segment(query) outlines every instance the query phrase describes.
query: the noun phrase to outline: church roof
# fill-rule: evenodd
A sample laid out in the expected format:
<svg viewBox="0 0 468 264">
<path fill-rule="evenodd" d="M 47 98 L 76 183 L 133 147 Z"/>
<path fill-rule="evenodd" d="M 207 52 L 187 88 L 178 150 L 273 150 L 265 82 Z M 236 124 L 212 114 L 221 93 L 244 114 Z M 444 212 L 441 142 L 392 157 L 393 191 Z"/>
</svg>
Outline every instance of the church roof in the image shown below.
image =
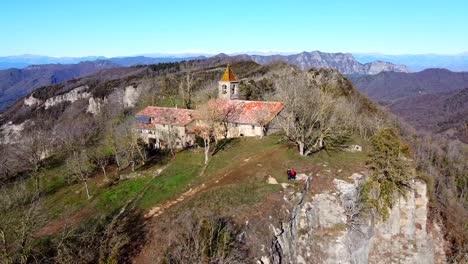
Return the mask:
<svg viewBox="0 0 468 264">
<path fill-rule="evenodd" d="M 232 70 L 228 65 L 221 79 L 221 81 L 226 81 L 230 82 L 233 81 L 237 81 L 237 79 Z"/>
<path fill-rule="evenodd" d="M 154 124 L 159 124 L 179 126 L 184 126 L 188 124 L 193 121 L 195 111 L 193 110 L 176 108 L 160 107 L 149 106 L 136 113 L 137 123 L 140 128 L 154 128 Z M 151 118 L 153 122 L 149 123 L 145 120 L 145 118 Z"/>
</svg>

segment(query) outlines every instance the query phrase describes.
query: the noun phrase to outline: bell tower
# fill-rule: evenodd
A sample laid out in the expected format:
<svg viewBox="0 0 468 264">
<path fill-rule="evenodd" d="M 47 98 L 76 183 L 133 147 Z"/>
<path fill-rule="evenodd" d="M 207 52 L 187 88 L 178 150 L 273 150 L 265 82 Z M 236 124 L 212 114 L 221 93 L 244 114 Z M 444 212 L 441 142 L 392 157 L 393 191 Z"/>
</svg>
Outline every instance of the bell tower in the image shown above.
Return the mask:
<svg viewBox="0 0 468 264">
<path fill-rule="evenodd" d="M 218 88 L 218 97 L 222 99 L 227 99 L 229 100 L 234 99 L 238 99 L 239 97 L 239 83 L 236 77 L 231 69 L 229 65 L 228 65 L 221 79 L 218 83 L 219 83 Z"/>
</svg>

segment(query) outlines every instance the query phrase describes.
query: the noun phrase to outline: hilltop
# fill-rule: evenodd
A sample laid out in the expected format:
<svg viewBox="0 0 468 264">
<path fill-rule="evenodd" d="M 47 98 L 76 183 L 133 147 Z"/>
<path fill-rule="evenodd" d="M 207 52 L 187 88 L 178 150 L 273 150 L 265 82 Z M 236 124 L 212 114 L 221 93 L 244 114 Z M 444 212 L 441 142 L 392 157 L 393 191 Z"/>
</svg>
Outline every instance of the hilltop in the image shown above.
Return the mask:
<svg viewBox="0 0 468 264">
<path fill-rule="evenodd" d="M 284 63 L 261 65 L 241 57 L 219 57 L 202 60 L 107 69 L 92 75 L 35 90 L 6 110 L 3 116 L 0 150 L 2 162 L 1 179 L 0 227 L 5 227 L 8 247 L 0 256 L 12 262 L 22 257 L 56 263 L 146 263 L 150 261 L 176 263 L 219 262 L 240 263 L 327 262 L 363 260 L 377 262 L 391 258 L 405 263 L 463 259 L 465 238 L 463 231 L 464 212 L 463 151 L 450 145 L 450 156 L 428 144 L 416 142 L 430 139 L 406 131 L 405 125 L 396 121 L 355 89 L 350 81 L 335 69 L 312 69 L 303 71 L 296 66 Z M 189 99 L 194 109 L 216 96 L 216 84 L 228 63 L 239 79 L 241 100 L 286 100 L 299 90 L 298 105 L 312 112 L 296 111 L 289 102 L 282 114 L 308 129 L 310 156 L 300 156 L 297 141 L 284 129 L 263 138 L 211 139 L 210 160 L 204 164 L 204 141 L 199 139 L 196 146 L 176 152 L 148 149 L 134 134 L 135 113 L 149 105 L 183 107 Z M 298 181 L 288 181 L 285 171 L 290 167 L 298 171 Z M 451 144 L 440 140 L 441 147 Z M 313 148 L 314 142 L 323 147 Z M 399 226 L 398 231 L 388 227 Z M 373 192 L 382 194 L 374 198 Z"/>
</svg>

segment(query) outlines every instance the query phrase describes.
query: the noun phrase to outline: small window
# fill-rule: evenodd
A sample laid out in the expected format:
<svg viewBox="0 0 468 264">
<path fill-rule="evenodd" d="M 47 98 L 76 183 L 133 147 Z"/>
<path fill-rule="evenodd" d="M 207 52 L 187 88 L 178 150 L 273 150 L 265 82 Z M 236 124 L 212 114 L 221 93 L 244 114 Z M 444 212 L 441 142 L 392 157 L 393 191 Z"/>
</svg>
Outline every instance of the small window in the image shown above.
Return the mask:
<svg viewBox="0 0 468 264">
<path fill-rule="evenodd" d="M 252 125 L 252 129 L 255 129 L 255 127 L 256 126 Z"/>
<path fill-rule="evenodd" d="M 226 85 L 222 85 L 222 93 L 225 94 L 227 93 L 227 86 Z"/>
<path fill-rule="evenodd" d="M 234 94 L 235 92 L 235 88 L 234 84 L 231 88 L 231 94 Z"/>
</svg>

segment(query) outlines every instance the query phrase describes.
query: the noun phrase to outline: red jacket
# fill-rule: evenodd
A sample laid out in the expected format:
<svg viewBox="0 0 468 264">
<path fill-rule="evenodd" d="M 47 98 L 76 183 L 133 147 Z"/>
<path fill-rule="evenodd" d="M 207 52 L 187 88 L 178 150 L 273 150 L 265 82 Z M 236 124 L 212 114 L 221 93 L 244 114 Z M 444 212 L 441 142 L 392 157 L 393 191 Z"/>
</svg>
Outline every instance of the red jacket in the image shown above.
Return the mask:
<svg viewBox="0 0 468 264">
<path fill-rule="evenodd" d="M 296 171 L 295 170 L 291 170 L 291 176 L 295 177 L 296 175 Z"/>
</svg>

